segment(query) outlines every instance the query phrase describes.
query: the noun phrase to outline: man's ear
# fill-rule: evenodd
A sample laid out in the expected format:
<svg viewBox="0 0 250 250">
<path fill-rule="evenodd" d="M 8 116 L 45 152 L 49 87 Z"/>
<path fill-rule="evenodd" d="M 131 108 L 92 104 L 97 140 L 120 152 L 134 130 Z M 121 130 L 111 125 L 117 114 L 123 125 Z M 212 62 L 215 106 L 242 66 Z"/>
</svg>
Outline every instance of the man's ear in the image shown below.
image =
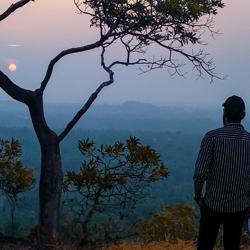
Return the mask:
<svg viewBox="0 0 250 250">
<path fill-rule="evenodd" d="M 244 110 L 242 113 L 242 118 L 240 119 L 244 119 L 244 118 L 246 114 Z"/>
<path fill-rule="evenodd" d="M 226 117 L 227 116 L 227 112 L 225 108 L 223 110 L 223 116 Z"/>
</svg>

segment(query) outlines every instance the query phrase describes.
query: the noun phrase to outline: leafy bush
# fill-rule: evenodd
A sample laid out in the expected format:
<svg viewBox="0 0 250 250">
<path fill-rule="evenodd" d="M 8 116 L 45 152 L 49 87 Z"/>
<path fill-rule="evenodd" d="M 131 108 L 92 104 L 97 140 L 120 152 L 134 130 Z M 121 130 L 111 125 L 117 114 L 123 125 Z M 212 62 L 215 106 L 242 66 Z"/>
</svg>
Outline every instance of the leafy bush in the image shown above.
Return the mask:
<svg viewBox="0 0 250 250">
<path fill-rule="evenodd" d="M 166 206 L 164 210 L 159 212 L 153 212 L 150 219 L 142 221 L 138 226 L 138 232 L 140 237 L 146 241 L 162 241 L 167 239 L 171 242 L 176 242 L 177 239 L 190 240 L 194 238 L 197 234 L 197 230 L 196 219 L 197 217 L 194 210 L 190 205 L 177 204 L 173 205 Z"/>
<path fill-rule="evenodd" d="M 85 158 L 78 173 L 74 171 L 67 171 L 64 180 L 65 197 L 64 204 L 68 209 L 68 212 L 74 216 L 68 216 L 73 224 L 81 226 L 81 234 L 82 242 L 91 239 L 95 241 L 98 239 L 108 240 L 119 237 L 124 233 L 123 229 L 129 226 L 121 222 L 131 214 L 140 200 L 145 197 L 151 184 L 157 181 L 168 177 L 169 173 L 166 167 L 161 160 L 159 154 L 152 148 L 148 145 L 143 145 L 138 138 L 130 137 L 125 143 L 117 142 L 112 145 L 102 145 L 97 149 L 94 143 L 88 139 L 79 141 L 79 150 Z"/>
<path fill-rule="evenodd" d="M 11 235 L 14 235 L 15 229 L 18 225 L 15 221 L 15 210 L 21 194 L 29 190 L 34 186 L 35 180 L 33 177 L 33 169 L 31 168 L 24 167 L 20 159 L 22 152 L 20 144 L 18 140 L 12 138 L 11 141 L 7 141 L 0 139 L 0 189 L 3 193 L 7 200 L 10 207 L 10 215 L 11 223 L 9 231 Z"/>
</svg>

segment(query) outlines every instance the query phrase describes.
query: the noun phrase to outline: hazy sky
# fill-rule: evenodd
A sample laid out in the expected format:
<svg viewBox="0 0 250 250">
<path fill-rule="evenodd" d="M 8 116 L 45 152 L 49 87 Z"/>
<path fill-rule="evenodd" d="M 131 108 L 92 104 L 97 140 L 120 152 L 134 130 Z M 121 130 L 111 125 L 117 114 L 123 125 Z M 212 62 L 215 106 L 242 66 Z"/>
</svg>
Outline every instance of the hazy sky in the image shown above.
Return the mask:
<svg viewBox="0 0 250 250">
<path fill-rule="evenodd" d="M 235 94 L 242 96 L 250 106 L 250 52 L 250 1 L 244 0 L 225 0 L 226 7 L 220 11 L 216 18 L 216 28 L 222 33 L 214 40 L 209 37 L 205 40 L 210 44 L 203 48 L 211 54 L 216 63 L 218 72 L 227 76 L 226 80 L 222 81 L 218 80 L 211 84 L 208 79 L 202 79 L 196 80 L 196 73 L 191 71 L 185 79 L 177 76 L 169 77 L 167 70 L 158 70 L 142 75 L 134 68 L 117 68 L 115 76 L 115 83 L 103 91 L 99 97 L 97 103 L 121 103 L 128 100 L 133 100 L 160 105 L 180 106 L 184 105 L 199 106 L 209 106 L 220 105 L 227 96 Z M 96 40 L 95 30 L 90 30 L 88 19 L 83 16 L 77 14 L 72 0 L 37 0 L 22 8 L 0 23 L 0 66 L 14 81 L 27 88 L 34 89 L 38 87 L 45 73 L 49 61 L 63 49 L 86 44 Z M 101 81 L 105 80 L 106 76 L 100 67 L 99 50 L 66 57 L 57 64 L 52 78 L 46 91 L 45 100 L 49 102 L 83 102 Z M 0 0 L 0 12 L 4 11 L 13 1 Z M 7 65 L 12 62 L 16 63 L 17 71 L 13 73 L 8 72 Z M 0 99 L 8 99 L 7 95 L 0 91 Z M 21 45 L 18 47 L 7 46 L 14 44 Z M 118 52 L 113 50 L 114 55 Z"/>
</svg>

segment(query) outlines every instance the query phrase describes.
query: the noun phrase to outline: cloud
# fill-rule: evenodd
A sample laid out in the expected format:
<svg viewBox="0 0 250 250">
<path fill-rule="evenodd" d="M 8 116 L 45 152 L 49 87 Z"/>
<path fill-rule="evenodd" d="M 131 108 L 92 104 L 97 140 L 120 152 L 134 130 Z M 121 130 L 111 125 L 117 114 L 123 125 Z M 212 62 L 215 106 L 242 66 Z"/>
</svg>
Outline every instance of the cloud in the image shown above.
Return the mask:
<svg viewBox="0 0 250 250">
<path fill-rule="evenodd" d="M 9 44 L 6 46 L 11 47 L 15 47 L 13 48 L 21 47 L 23 45 L 17 44 Z"/>
</svg>

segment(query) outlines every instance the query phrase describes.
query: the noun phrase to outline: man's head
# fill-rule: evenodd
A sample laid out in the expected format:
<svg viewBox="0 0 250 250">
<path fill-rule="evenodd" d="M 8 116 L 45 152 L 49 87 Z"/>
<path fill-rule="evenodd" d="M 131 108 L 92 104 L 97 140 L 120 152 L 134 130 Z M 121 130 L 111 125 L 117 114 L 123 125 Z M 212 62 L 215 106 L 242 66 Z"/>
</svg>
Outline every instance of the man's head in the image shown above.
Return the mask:
<svg viewBox="0 0 250 250">
<path fill-rule="evenodd" d="M 240 123 L 241 121 L 245 116 L 245 104 L 242 98 L 234 95 L 230 97 L 226 99 L 222 106 L 224 107 L 224 109 L 223 120 L 225 124 L 225 120 L 226 121 L 230 123 Z"/>
</svg>

